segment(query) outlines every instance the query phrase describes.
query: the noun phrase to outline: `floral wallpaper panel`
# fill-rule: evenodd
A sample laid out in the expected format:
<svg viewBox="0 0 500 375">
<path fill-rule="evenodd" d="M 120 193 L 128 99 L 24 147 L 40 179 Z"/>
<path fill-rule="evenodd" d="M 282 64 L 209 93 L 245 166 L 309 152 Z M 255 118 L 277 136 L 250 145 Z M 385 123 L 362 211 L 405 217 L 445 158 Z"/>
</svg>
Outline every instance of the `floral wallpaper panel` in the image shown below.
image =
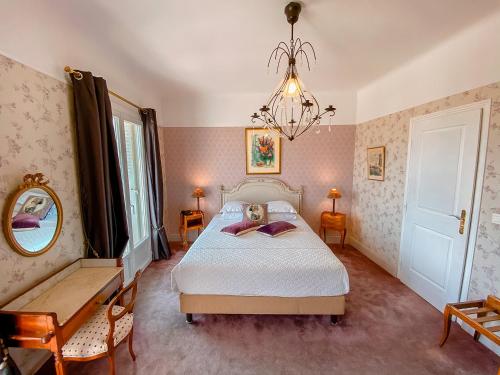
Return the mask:
<svg viewBox="0 0 500 375">
<path fill-rule="evenodd" d="M 413 117 L 491 98 L 492 102 L 488 141 L 486 166 L 479 220 L 479 230 L 474 257 L 469 294 L 470 299 L 484 298 L 488 294 L 500 295 L 500 226 L 491 222 L 491 213 L 500 212 L 500 83 L 495 83 L 471 90 L 359 124 L 356 129 L 354 162 L 352 203 L 350 232 L 352 237 L 371 250 L 376 258 L 380 259 L 390 270 L 396 272 L 399 259 L 399 250 L 403 209 L 403 199 L 405 184 L 409 121 Z M 366 161 L 366 148 L 381 145 L 386 145 L 386 176 L 384 182 L 367 180 Z"/>
<path fill-rule="evenodd" d="M 196 200 L 190 196 L 196 186 L 203 187 L 207 196 L 200 201 L 201 209 L 208 213 L 208 220 L 220 210 L 219 186 L 232 187 L 248 176 L 245 173 L 245 131 L 243 127 L 212 128 L 186 127 L 160 128 L 163 160 L 163 171 L 166 187 L 166 215 L 165 224 L 171 239 L 177 236 L 180 210 L 196 208 Z M 350 215 L 355 125 L 344 126 L 322 127 L 319 135 L 313 131 L 292 141 L 282 140 L 282 173 L 278 175 L 267 175 L 284 181 L 293 188 L 304 187 L 303 216 L 315 231 L 319 229 L 321 211 L 331 210 L 332 200 L 325 198 L 330 187 L 337 187 L 344 196 L 336 201 L 336 210 Z"/>
<path fill-rule="evenodd" d="M 72 98 L 69 85 L 33 70 L 0 54 L 0 211 L 3 211 L 7 197 L 22 181 L 23 176 L 28 173 L 43 172 L 50 181 L 49 185 L 55 190 L 62 202 L 64 220 L 61 234 L 54 247 L 46 253 L 36 257 L 25 257 L 12 250 L 6 241 L 2 231 L 0 235 L 0 306 L 30 287 L 48 274 L 61 268 L 84 255 L 83 239 L 76 171 L 73 133 Z"/>
</svg>

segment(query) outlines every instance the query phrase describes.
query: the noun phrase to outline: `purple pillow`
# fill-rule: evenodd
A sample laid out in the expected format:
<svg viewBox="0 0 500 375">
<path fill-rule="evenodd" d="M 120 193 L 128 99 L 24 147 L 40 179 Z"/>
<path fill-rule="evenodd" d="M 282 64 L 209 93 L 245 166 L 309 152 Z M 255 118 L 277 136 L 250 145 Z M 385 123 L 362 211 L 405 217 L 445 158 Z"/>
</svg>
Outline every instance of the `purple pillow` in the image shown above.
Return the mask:
<svg viewBox="0 0 500 375">
<path fill-rule="evenodd" d="M 242 221 L 225 227 L 221 229 L 221 232 L 230 235 L 234 236 L 238 236 L 251 231 L 256 230 L 259 225 L 255 222 L 249 221 Z"/>
<path fill-rule="evenodd" d="M 40 227 L 39 222 L 39 217 L 30 214 L 24 213 L 20 213 L 13 217 L 12 222 L 12 228 L 15 229 L 31 229 L 38 228 Z"/>
<path fill-rule="evenodd" d="M 256 230 L 259 232 L 265 235 L 273 237 L 283 234 L 292 230 L 296 229 L 296 226 L 288 222 L 284 221 L 277 221 L 263 226 Z"/>
</svg>

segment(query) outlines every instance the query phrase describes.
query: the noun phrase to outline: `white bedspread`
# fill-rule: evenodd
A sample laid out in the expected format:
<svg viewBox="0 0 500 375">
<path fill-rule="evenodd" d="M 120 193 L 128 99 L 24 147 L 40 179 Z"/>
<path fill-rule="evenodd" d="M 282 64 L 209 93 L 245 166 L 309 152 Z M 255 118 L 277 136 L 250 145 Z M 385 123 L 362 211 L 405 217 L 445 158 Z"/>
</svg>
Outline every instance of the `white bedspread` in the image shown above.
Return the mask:
<svg viewBox="0 0 500 375">
<path fill-rule="evenodd" d="M 194 243 L 178 265 L 172 271 L 172 287 L 175 291 L 187 294 L 205 294 L 228 295 L 297 297 L 320 296 L 335 296 L 347 294 L 349 290 L 348 276 L 344 266 L 299 215 L 293 223 L 298 229 L 273 238 L 254 232 L 248 233 L 236 238 L 219 232 L 221 228 L 237 221 L 223 220 L 217 215 Z"/>
</svg>

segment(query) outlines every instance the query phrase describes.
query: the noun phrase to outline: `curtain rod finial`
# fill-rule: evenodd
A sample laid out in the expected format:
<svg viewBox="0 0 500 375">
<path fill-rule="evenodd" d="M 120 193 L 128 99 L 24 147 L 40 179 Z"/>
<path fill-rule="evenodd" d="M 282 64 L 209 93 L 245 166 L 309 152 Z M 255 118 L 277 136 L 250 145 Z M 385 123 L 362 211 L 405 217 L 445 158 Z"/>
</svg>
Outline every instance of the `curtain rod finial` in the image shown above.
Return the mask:
<svg viewBox="0 0 500 375">
<path fill-rule="evenodd" d="M 74 76 L 77 80 L 81 80 L 83 78 L 83 74 L 81 72 L 73 70 L 70 66 L 65 66 L 63 70 L 69 74 L 73 74 Z"/>
</svg>

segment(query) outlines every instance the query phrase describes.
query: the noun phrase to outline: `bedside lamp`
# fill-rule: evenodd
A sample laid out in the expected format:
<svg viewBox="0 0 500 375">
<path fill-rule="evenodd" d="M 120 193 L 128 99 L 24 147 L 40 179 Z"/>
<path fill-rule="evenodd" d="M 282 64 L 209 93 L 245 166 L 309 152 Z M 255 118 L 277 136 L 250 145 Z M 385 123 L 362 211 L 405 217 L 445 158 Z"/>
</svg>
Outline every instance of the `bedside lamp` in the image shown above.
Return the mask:
<svg viewBox="0 0 500 375">
<path fill-rule="evenodd" d="M 333 200 L 333 204 L 332 209 L 334 215 L 335 213 L 335 199 L 337 199 L 341 198 L 342 195 L 341 194 L 336 188 L 333 188 L 329 190 L 327 197 L 328 198 Z"/>
<path fill-rule="evenodd" d="M 193 192 L 192 196 L 193 198 L 197 198 L 197 210 L 200 211 L 200 206 L 199 202 L 200 198 L 206 197 L 203 189 L 197 186 Z"/>
</svg>

